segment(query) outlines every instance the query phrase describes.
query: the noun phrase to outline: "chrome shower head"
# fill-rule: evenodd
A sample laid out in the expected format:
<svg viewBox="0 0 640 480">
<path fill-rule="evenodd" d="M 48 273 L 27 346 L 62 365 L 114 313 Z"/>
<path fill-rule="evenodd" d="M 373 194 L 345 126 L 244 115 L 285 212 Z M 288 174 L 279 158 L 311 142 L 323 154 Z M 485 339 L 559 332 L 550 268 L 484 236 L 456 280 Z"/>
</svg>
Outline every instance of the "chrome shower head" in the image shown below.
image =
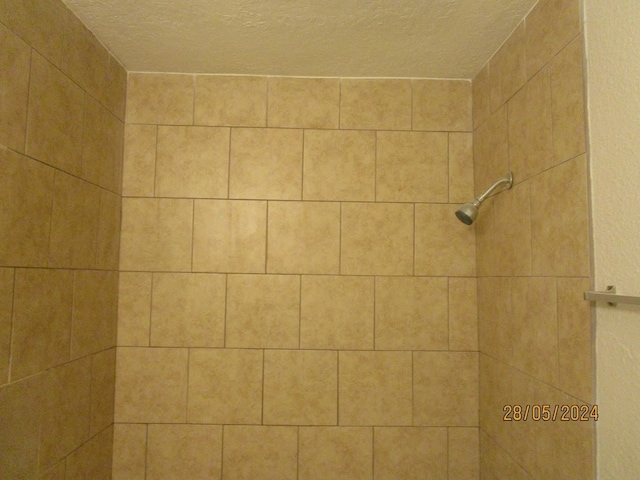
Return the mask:
<svg viewBox="0 0 640 480">
<path fill-rule="evenodd" d="M 467 203 L 461 206 L 456 212 L 457 218 L 465 224 L 470 225 L 475 221 L 478 215 L 479 209 L 485 199 L 489 197 L 496 188 L 502 185 L 506 185 L 507 189 L 511 189 L 513 185 L 513 175 L 510 171 L 506 176 L 493 183 L 485 192 L 470 203 Z"/>
</svg>

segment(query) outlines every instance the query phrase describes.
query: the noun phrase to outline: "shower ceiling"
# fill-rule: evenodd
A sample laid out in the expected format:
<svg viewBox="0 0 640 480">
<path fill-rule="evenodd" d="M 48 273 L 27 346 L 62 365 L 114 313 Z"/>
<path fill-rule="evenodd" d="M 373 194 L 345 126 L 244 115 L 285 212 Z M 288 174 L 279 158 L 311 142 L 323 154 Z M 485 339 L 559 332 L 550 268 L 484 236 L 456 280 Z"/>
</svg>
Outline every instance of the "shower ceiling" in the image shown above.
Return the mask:
<svg viewBox="0 0 640 480">
<path fill-rule="evenodd" d="M 396 77 L 472 78 L 535 4 L 535 0 L 131 0 L 64 0 L 69 7 L 125 66 L 130 71 L 277 75 L 288 76 Z"/>
</svg>

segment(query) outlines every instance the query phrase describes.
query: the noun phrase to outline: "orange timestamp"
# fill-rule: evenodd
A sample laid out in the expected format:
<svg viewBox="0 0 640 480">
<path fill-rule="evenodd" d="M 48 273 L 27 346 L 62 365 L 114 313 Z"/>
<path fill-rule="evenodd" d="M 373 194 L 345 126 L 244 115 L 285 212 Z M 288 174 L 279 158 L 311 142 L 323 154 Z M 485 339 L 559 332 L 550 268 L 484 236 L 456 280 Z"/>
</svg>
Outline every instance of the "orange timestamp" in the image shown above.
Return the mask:
<svg viewBox="0 0 640 480">
<path fill-rule="evenodd" d="M 503 405 L 503 421 L 526 421 L 530 420 L 537 421 L 598 421 L 598 405 L 575 404 L 569 405 L 532 404 L 522 405 L 515 404 L 513 405 Z"/>
</svg>

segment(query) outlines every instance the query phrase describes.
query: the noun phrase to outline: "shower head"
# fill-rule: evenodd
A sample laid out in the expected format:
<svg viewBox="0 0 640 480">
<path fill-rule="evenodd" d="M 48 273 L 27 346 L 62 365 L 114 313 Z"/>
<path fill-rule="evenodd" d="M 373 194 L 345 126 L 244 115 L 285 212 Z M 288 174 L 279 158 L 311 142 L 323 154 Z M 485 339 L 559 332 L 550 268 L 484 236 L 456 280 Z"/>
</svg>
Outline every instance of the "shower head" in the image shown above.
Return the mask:
<svg viewBox="0 0 640 480">
<path fill-rule="evenodd" d="M 481 195 L 472 201 L 461 206 L 456 212 L 457 218 L 465 224 L 470 225 L 475 221 L 478 215 L 479 209 L 485 199 L 489 197 L 496 188 L 502 185 L 506 185 L 507 189 L 511 189 L 513 185 L 513 176 L 510 171 L 506 176 L 496 181 Z"/>
</svg>

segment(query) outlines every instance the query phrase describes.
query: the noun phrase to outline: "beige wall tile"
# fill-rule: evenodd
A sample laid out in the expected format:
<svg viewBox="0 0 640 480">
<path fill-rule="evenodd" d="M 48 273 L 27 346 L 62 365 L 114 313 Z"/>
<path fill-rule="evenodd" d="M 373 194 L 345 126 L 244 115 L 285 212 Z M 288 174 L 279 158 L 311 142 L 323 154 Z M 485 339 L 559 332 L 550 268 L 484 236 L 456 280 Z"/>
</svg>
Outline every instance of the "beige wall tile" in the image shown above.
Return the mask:
<svg viewBox="0 0 640 480">
<path fill-rule="evenodd" d="M 94 268 L 96 264 L 100 207 L 100 188 L 74 177 L 58 171 L 55 176 L 54 197 L 51 218 L 51 226 L 49 256 L 49 266 L 54 267 L 83 268 Z"/>
<path fill-rule="evenodd" d="M 480 461 L 480 455 L 479 428 L 474 428 L 448 428 L 448 468 L 449 478 L 454 478 L 458 480 L 478 480 L 480 477 L 479 465 Z"/>
<path fill-rule="evenodd" d="M 557 278 L 558 317 L 559 379 L 558 384 L 562 390 L 586 402 L 593 402 L 593 329 L 589 302 L 584 302 L 583 293 L 591 288 L 588 278 Z"/>
<path fill-rule="evenodd" d="M 112 466 L 113 428 L 110 427 L 103 430 L 70 454 L 66 459 L 65 480 L 83 480 L 88 478 L 97 479 L 110 479 L 112 475 Z"/>
<path fill-rule="evenodd" d="M 128 74 L 124 67 L 113 56 L 109 56 L 109 61 L 107 67 L 107 72 L 103 88 L 98 93 L 100 102 L 122 121 L 125 121 L 125 109 Z"/>
<path fill-rule="evenodd" d="M 154 273 L 153 278 L 151 312 L 150 346 L 197 347 L 224 347 L 226 276 L 214 274 L 172 273 Z"/>
<path fill-rule="evenodd" d="M 26 134 L 31 50 L 28 45 L 0 23 L 0 42 L 3 46 L 0 56 L 0 144 L 24 153 Z"/>
<path fill-rule="evenodd" d="M 188 419 L 189 423 L 220 423 L 257 424 L 262 423 L 263 351 L 251 349 L 193 349 L 190 354 L 189 363 L 189 388 Z"/>
<path fill-rule="evenodd" d="M 448 200 L 451 203 L 464 203 L 468 202 L 475 197 L 474 188 L 473 140 L 473 133 L 450 133 L 448 137 Z"/>
<path fill-rule="evenodd" d="M 154 125 L 146 125 L 126 124 L 124 132 L 123 175 L 122 195 L 127 196 L 145 196 L 150 197 L 155 195 L 155 175 L 157 132 L 158 128 Z"/>
<path fill-rule="evenodd" d="M 339 353 L 339 425 L 411 425 L 412 419 L 411 405 L 412 401 L 411 352 L 362 352 L 347 351 Z"/>
<path fill-rule="evenodd" d="M 4 227 L 0 231 L 0 264 L 16 266 L 45 266 L 47 262 L 54 183 L 54 170 L 40 163 L 0 147 L 0 203 L 4 206 L 0 211 L 0 221 Z"/>
<path fill-rule="evenodd" d="M 306 130 L 304 136 L 304 156 L 303 199 L 311 200 L 373 201 L 375 197 L 376 145 L 376 137 L 374 132 Z"/>
<path fill-rule="evenodd" d="M 16 269 L 12 327 L 11 366 L 11 379 L 15 380 L 44 370 L 69 360 L 72 303 L 73 299 L 73 272 L 62 270 Z"/>
<path fill-rule="evenodd" d="M 176 423 L 185 422 L 187 405 L 188 354 L 187 349 L 167 348 L 145 348 L 119 347 L 117 351 L 117 362 L 115 408 L 115 422 L 148 423 L 159 422 Z"/>
<path fill-rule="evenodd" d="M 581 32 L 581 24 L 580 5 L 578 0 L 541 0 L 526 18 L 527 29 L 526 40 L 527 76 L 531 78 L 537 72 L 559 51 Z"/>
<path fill-rule="evenodd" d="M 100 190 L 100 211 L 99 218 L 96 263 L 96 268 L 111 270 L 118 270 L 119 266 L 120 240 L 120 233 L 122 209 L 122 197 L 106 190 Z"/>
<path fill-rule="evenodd" d="M 61 461 L 43 471 L 38 477 L 39 480 L 66 480 L 66 459 L 62 459 Z"/>
<path fill-rule="evenodd" d="M 526 41 L 525 30 L 525 23 L 523 20 L 491 59 L 489 63 L 490 86 L 491 96 L 491 112 L 495 111 L 510 99 L 527 81 L 527 76 L 525 58 Z"/>
<path fill-rule="evenodd" d="M 531 476 L 499 445 L 488 435 L 481 430 L 481 478 L 492 480 L 500 479 L 525 480 L 531 480 Z"/>
<path fill-rule="evenodd" d="M 392 277 L 376 277 L 375 348 L 383 350 L 444 350 L 448 348 L 448 287 L 446 278 Z"/>
<path fill-rule="evenodd" d="M 480 416 L 481 428 L 502 447 L 508 456 L 523 467 L 525 471 L 532 472 L 535 466 L 535 421 L 505 421 L 505 404 L 512 407 L 515 405 L 524 406 L 535 403 L 534 390 L 534 379 L 520 371 L 490 357 L 486 355 L 481 355 Z M 504 468 L 509 467 L 510 464 L 501 459 L 498 463 Z M 510 467 L 505 471 L 511 471 Z M 504 456 L 500 453 L 499 457 Z"/>
<path fill-rule="evenodd" d="M 478 354 L 473 352 L 413 352 L 413 421 L 414 425 L 453 426 L 478 426 L 478 398 L 479 377 Z"/>
<path fill-rule="evenodd" d="M 300 348 L 343 349 L 372 349 L 374 330 L 374 288 L 373 277 L 324 276 L 302 276 L 300 335 Z"/>
<path fill-rule="evenodd" d="M 303 480 L 320 480 L 330 478 L 336 480 L 372 480 L 373 450 L 373 429 L 362 427 L 300 427 L 299 434 L 299 472 L 298 479 Z"/>
<path fill-rule="evenodd" d="M 251 273 L 264 273 L 266 268 L 267 202 L 257 201 L 196 200 L 194 204 L 193 265 L 193 271 Z"/>
<path fill-rule="evenodd" d="M 480 351 L 492 357 L 505 361 L 510 361 L 513 355 L 511 314 L 512 308 L 511 279 L 507 277 L 478 278 L 478 323 Z"/>
<path fill-rule="evenodd" d="M 104 350 L 116 346 L 118 295 L 118 273 L 113 271 L 80 270 L 74 273 L 73 307 L 72 311 L 71 336 L 71 358 L 73 359 Z"/>
<path fill-rule="evenodd" d="M 167 126 L 160 126 L 158 130 L 158 141 L 157 146 L 155 195 L 161 197 L 209 197 L 226 198 L 228 193 L 229 143 L 230 130 L 227 128 Z"/>
<path fill-rule="evenodd" d="M 489 118 L 492 112 L 491 109 L 491 95 L 489 67 L 488 61 L 476 75 L 472 82 L 472 111 L 473 125 L 474 129 L 481 125 L 485 120 Z"/>
<path fill-rule="evenodd" d="M 243 129 L 239 128 L 231 131 L 230 165 L 229 184 L 229 197 L 244 199 L 268 199 L 297 200 L 301 199 L 302 189 L 302 159 L 303 137 L 301 130 L 278 129 Z"/>
<path fill-rule="evenodd" d="M 39 455 L 40 472 L 62 459 L 89 439 L 90 429 L 90 404 L 91 360 L 89 356 L 58 367 L 47 372 L 44 381 L 43 392 L 45 392 L 43 403 L 42 431 L 47 433 L 40 436 Z"/>
<path fill-rule="evenodd" d="M 270 77 L 269 82 L 268 105 L 268 127 L 319 128 L 339 128 L 340 78 L 302 78 Z"/>
<path fill-rule="evenodd" d="M 509 156 L 511 168 L 519 182 L 535 175 L 553 166 L 554 162 L 552 132 L 551 97 L 549 69 L 545 69 L 532 79 L 508 102 L 509 132 Z"/>
<path fill-rule="evenodd" d="M 590 275 L 587 175 L 586 157 L 583 155 L 545 172 L 534 179 L 531 184 L 532 246 L 533 275 L 580 276 L 586 277 Z"/>
<path fill-rule="evenodd" d="M 426 478 L 437 480 L 448 480 L 447 469 L 448 448 L 447 441 L 447 428 L 385 427 L 374 427 L 374 480 L 383 480 L 400 479 L 407 480 L 418 480 Z"/>
<path fill-rule="evenodd" d="M 376 200 L 394 202 L 446 202 L 448 198 L 448 137 L 446 133 L 423 132 L 378 132 L 376 147 Z"/>
<path fill-rule="evenodd" d="M 476 272 L 475 255 L 475 230 L 465 225 L 455 217 L 455 206 L 447 204 L 418 204 L 415 208 L 415 275 L 442 276 L 475 276 Z"/>
<path fill-rule="evenodd" d="M 449 345 L 449 350 L 478 351 L 478 283 L 476 278 L 448 278 L 448 294 L 449 306 L 448 315 Z"/>
<path fill-rule="evenodd" d="M 144 480 L 145 476 L 146 466 L 147 428 L 147 424 L 120 424 L 116 423 L 114 427 L 112 476 L 112 480 Z"/>
<path fill-rule="evenodd" d="M 495 199 L 491 197 L 484 202 L 479 214 L 479 219 L 474 223 L 476 234 L 476 262 L 477 274 L 479 277 L 486 276 L 497 276 L 502 275 L 498 267 L 501 262 L 500 251 L 496 248 L 497 242 L 495 231 Z"/>
<path fill-rule="evenodd" d="M 478 195 L 488 188 L 497 179 L 505 175 L 510 168 L 509 157 L 509 125 L 507 119 L 507 108 L 503 107 L 491 115 L 474 133 L 473 143 L 474 147 L 474 166 L 475 190 Z M 515 175 L 519 182 L 524 179 L 521 171 L 515 171 Z"/>
<path fill-rule="evenodd" d="M 513 357 L 508 361 L 511 365 L 540 380 L 551 384 L 556 385 L 558 380 L 558 329 L 556 283 L 555 278 L 525 277 L 511 278 L 512 290 L 512 307 L 510 327 L 511 333 L 509 341 L 513 349 Z"/>
<path fill-rule="evenodd" d="M 14 279 L 15 273 L 14 269 L 8 269 L 2 268 L 0 271 L 0 386 L 8 382 L 10 360 L 12 320 L 14 289 Z"/>
<path fill-rule="evenodd" d="M 263 423 L 279 425 L 337 425 L 337 404 L 338 384 L 337 373 L 338 367 L 337 352 L 325 351 L 274 350 L 265 352 L 264 363 L 264 410 Z"/>
<path fill-rule="evenodd" d="M 215 478 L 220 478 L 222 466 L 222 426 L 212 425 L 149 425 L 148 430 L 147 453 L 147 474 L 145 478 L 152 480 L 187 478 L 197 480 L 207 480 Z"/>
<path fill-rule="evenodd" d="M 184 199 L 170 199 L 124 198 L 123 202 L 120 255 L 120 270 L 163 271 L 191 271 L 193 201 Z"/>
<path fill-rule="evenodd" d="M 222 480 L 229 480 L 241 478 L 277 478 L 283 480 L 295 480 L 297 476 L 298 444 L 298 436 L 297 427 L 274 426 L 243 426 L 225 425 L 224 430 L 223 471 Z"/>
<path fill-rule="evenodd" d="M 261 348 L 298 348 L 299 342 L 300 278 L 296 275 L 229 275 L 227 286 L 226 347 Z"/>
<path fill-rule="evenodd" d="M 67 18 L 69 12 L 64 3 L 54 0 L 47 0 L 40 2 L 25 2 L 17 0 L 6 0 L 0 7 L 0 21 L 19 36 L 27 43 L 45 56 L 56 65 L 60 64 L 63 40 Z"/>
<path fill-rule="evenodd" d="M 151 295 L 152 273 L 119 272 L 119 277 L 117 346 L 149 346 L 151 310 Z"/>
<path fill-rule="evenodd" d="M 116 348 L 111 348 L 93 356 L 91 366 L 91 393 L 90 426 L 90 434 L 94 435 L 113 424 L 115 389 L 116 361 Z"/>
<path fill-rule="evenodd" d="M 558 163 L 584 153 L 586 148 L 583 64 L 583 37 L 579 36 L 554 58 L 551 64 L 550 76 L 551 84 L 551 110 L 553 126 L 553 138 L 555 162 Z"/>
<path fill-rule="evenodd" d="M 338 274 L 340 266 L 340 204 L 323 202 L 269 202 L 268 211 L 267 260 L 266 269 L 270 273 Z"/>
<path fill-rule="evenodd" d="M 472 131 L 472 84 L 467 80 L 447 80 L 417 79 L 412 82 L 413 91 L 412 100 L 412 130 L 447 131 L 463 131 L 468 132 Z"/>
<path fill-rule="evenodd" d="M 344 203 L 342 207 L 341 254 L 341 273 L 348 275 L 413 275 L 414 206 L 406 204 L 386 204 Z"/>
<path fill-rule="evenodd" d="M 267 77 L 249 76 L 200 75 L 195 75 L 195 125 L 266 127 L 267 97 Z"/>
<path fill-rule="evenodd" d="M 391 79 L 341 79 L 340 111 L 340 129 L 372 129 L 395 130 L 410 130 L 412 121 L 411 114 L 412 87 L 411 80 Z"/>
<path fill-rule="evenodd" d="M 69 12 L 64 35 L 60 69 L 85 91 L 97 99 L 104 85 L 109 62 L 109 53 L 91 31 L 73 13 Z"/>
<path fill-rule="evenodd" d="M 82 163 L 82 178 L 98 185 L 112 192 L 120 192 L 122 181 L 122 172 L 124 133 L 124 123 L 93 99 L 85 95 L 83 144 Z"/>
<path fill-rule="evenodd" d="M 194 76 L 185 74 L 129 73 L 128 78 L 126 107 L 126 123 L 182 125 L 193 125 L 194 85 Z"/>
<path fill-rule="evenodd" d="M 28 129 L 26 151 L 28 155 L 74 175 L 81 175 L 84 92 L 79 87 L 35 51 L 32 57 L 30 83 L 28 119 Z"/>
<path fill-rule="evenodd" d="M 3 448 L 0 448 L 0 472 L 8 478 L 36 478 L 38 471 L 38 452 L 41 423 L 42 398 L 42 375 L 36 375 L 0 388 L 0 425 L 2 425 L 2 442 Z"/>
</svg>

